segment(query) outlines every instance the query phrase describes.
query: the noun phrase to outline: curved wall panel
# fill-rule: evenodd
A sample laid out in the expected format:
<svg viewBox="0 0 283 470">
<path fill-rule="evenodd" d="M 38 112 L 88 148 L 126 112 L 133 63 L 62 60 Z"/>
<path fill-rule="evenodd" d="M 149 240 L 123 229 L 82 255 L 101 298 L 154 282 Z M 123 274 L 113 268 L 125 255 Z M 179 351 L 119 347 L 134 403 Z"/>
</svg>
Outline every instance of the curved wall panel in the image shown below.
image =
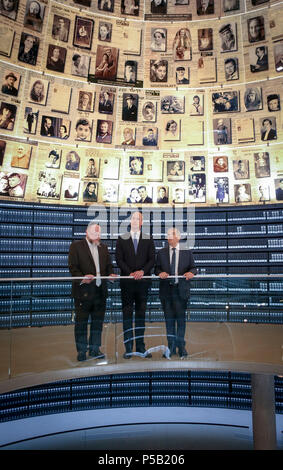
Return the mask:
<svg viewBox="0 0 283 470">
<path fill-rule="evenodd" d="M 210 2 L 205 12 L 199 9 L 198 1 L 170 0 L 166 2 L 101 0 L 66 2 L 21 0 L 8 10 L 3 0 L 0 6 L 0 199 L 7 200 L 86 205 L 91 203 L 140 204 L 144 185 L 149 196 L 150 206 L 235 204 L 280 203 L 283 199 L 283 124 L 282 120 L 283 82 L 283 37 L 281 28 L 283 7 L 281 2 L 227 0 Z"/>
</svg>

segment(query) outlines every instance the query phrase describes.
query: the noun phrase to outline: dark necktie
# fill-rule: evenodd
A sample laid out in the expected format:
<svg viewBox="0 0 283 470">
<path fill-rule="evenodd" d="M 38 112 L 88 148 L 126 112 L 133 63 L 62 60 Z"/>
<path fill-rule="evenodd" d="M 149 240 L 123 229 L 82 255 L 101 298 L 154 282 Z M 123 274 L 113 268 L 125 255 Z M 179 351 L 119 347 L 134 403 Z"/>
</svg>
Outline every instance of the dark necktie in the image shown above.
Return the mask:
<svg viewBox="0 0 283 470">
<path fill-rule="evenodd" d="M 170 274 L 171 276 L 175 276 L 176 262 L 176 248 L 172 248 L 172 257 L 170 265 Z M 171 279 L 170 281 L 170 285 L 174 285 L 175 283 L 175 279 Z"/>
<path fill-rule="evenodd" d="M 135 254 L 137 253 L 138 243 L 137 234 L 134 234 L 134 239 L 133 239 Z"/>
</svg>

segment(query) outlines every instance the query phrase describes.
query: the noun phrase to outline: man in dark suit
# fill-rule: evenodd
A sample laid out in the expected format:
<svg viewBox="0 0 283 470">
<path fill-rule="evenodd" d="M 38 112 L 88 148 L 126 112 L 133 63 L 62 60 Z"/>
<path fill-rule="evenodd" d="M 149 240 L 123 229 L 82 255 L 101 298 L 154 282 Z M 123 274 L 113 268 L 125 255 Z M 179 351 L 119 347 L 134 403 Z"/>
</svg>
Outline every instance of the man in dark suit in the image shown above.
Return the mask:
<svg viewBox="0 0 283 470">
<path fill-rule="evenodd" d="M 180 239 L 180 232 L 175 228 L 170 228 L 167 233 L 168 237 L 168 246 L 162 249 L 158 253 L 156 263 L 155 272 L 160 278 L 160 286 L 159 295 L 165 316 L 168 345 L 170 351 L 169 356 L 176 354 L 176 347 L 178 347 L 178 352 L 180 357 L 184 357 L 188 355 L 185 346 L 185 340 L 184 340 L 186 324 L 186 309 L 190 293 L 190 281 L 197 272 L 193 257 L 192 252 L 184 247 L 179 243 Z M 183 278 L 167 278 L 174 275 L 177 276 L 183 275 Z M 163 356 L 168 358 L 168 355 Z"/>
<path fill-rule="evenodd" d="M 141 229 L 143 221 L 141 212 L 134 212 L 131 218 L 131 231 L 119 237 L 117 241 L 116 250 L 116 258 L 117 264 L 121 271 L 121 276 L 129 276 L 133 279 L 120 279 L 123 316 L 123 324 L 125 351 L 123 358 L 129 359 L 132 355 L 134 339 L 135 337 L 136 349 L 137 352 L 143 354 L 147 357 L 151 357 L 151 355 L 146 353 L 144 341 L 145 319 L 145 314 L 147 303 L 148 290 L 150 286 L 151 280 L 143 280 L 143 276 L 149 276 L 154 265 L 155 259 L 155 249 L 153 240 L 149 236 L 142 233 Z M 133 331 L 133 315 L 135 305 L 135 327 Z"/>
<path fill-rule="evenodd" d="M 104 354 L 100 350 L 102 329 L 106 307 L 107 289 L 107 281 L 98 278 L 101 276 L 115 276 L 107 246 L 100 242 L 101 231 L 100 226 L 91 221 L 87 228 L 85 239 L 73 242 L 70 247 L 68 260 L 70 273 L 74 277 L 84 277 L 84 280 L 74 280 L 72 286 L 72 294 L 74 298 L 76 315 L 75 320 L 75 338 L 78 355 L 77 357 L 78 361 L 82 361 L 86 360 L 86 353 L 89 348 L 89 356 L 95 358 L 104 358 Z M 90 315 L 91 319 L 89 342 L 87 339 L 88 319 Z M 93 277 L 97 277 L 96 281 Z"/>
<path fill-rule="evenodd" d="M 137 121 L 137 114 L 138 110 L 136 104 L 134 104 L 135 99 L 133 95 L 126 95 L 125 98 L 125 106 L 123 107 L 122 114 L 122 120 L 127 121 Z"/>
</svg>

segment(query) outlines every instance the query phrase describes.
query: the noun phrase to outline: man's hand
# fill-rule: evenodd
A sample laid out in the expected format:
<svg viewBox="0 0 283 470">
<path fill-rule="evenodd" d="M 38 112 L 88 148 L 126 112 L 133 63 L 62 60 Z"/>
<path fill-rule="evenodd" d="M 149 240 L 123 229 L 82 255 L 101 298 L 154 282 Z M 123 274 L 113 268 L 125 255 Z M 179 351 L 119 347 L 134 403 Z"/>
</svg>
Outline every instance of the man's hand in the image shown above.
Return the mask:
<svg viewBox="0 0 283 470">
<path fill-rule="evenodd" d="M 95 276 L 91 274 L 88 274 L 87 276 L 86 274 L 81 282 L 81 284 L 85 284 L 84 283 L 88 284 L 93 281 L 93 280 Z"/>
<path fill-rule="evenodd" d="M 165 279 L 168 278 L 169 274 L 166 272 L 161 272 L 160 274 L 159 272 L 159 276 L 161 279 Z"/>
<path fill-rule="evenodd" d="M 133 272 L 129 275 L 132 277 L 136 280 L 138 280 L 142 279 L 143 275 L 144 275 L 144 271 L 140 270 L 138 271 Z"/>
<path fill-rule="evenodd" d="M 118 277 L 118 275 L 113 273 L 108 276 L 110 277 Z M 114 282 L 114 278 L 113 280 L 110 280 L 110 282 Z"/>
<path fill-rule="evenodd" d="M 187 281 L 193 278 L 194 276 L 195 275 L 191 272 L 187 272 L 184 274 L 184 278 L 185 277 Z"/>
</svg>

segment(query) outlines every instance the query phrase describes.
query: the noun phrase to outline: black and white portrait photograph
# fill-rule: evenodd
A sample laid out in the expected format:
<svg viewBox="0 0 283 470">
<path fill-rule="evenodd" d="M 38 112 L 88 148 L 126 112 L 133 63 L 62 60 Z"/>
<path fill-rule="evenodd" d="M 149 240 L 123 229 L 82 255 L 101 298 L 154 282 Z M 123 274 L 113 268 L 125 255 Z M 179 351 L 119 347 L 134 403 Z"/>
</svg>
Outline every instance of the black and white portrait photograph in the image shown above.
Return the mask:
<svg viewBox="0 0 283 470">
<path fill-rule="evenodd" d="M 77 47 L 84 49 L 91 49 L 92 41 L 94 26 L 94 20 L 87 18 L 79 16 L 76 16 L 75 21 L 74 29 L 73 44 L 76 48 Z"/>
<path fill-rule="evenodd" d="M 129 156 L 129 175 L 140 176 L 144 174 L 144 157 L 138 156 Z"/>
<path fill-rule="evenodd" d="M 181 139 L 181 120 L 179 119 L 171 119 L 167 121 L 166 120 L 165 125 L 164 140 L 167 141 L 180 141 Z"/>
<path fill-rule="evenodd" d="M 150 0 L 150 10 L 152 14 L 166 15 L 167 13 L 167 0 Z"/>
<path fill-rule="evenodd" d="M 158 144 L 158 128 L 156 127 L 143 127 L 143 132 L 142 145 L 147 147 L 150 146 L 150 147 L 157 146 Z"/>
<path fill-rule="evenodd" d="M 270 177 L 270 157 L 268 152 L 259 152 L 254 154 L 255 174 L 256 178 L 261 178 Z"/>
<path fill-rule="evenodd" d="M 188 179 L 188 184 L 189 202 L 196 203 L 202 203 L 206 202 L 206 175 L 203 173 L 192 173 L 194 174 L 189 174 Z"/>
<path fill-rule="evenodd" d="M 60 199 L 62 177 L 55 173 L 47 171 L 40 171 L 38 178 L 38 184 L 36 193 L 39 197 L 51 199 Z"/>
<path fill-rule="evenodd" d="M 48 49 L 48 53 L 47 57 L 46 68 L 53 71 L 62 73 L 64 72 L 67 49 L 63 47 L 51 44 L 49 44 Z"/>
<path fill-rule="evenodd" d="M 15 143 L 15 144 L 11 153 L 11 167 L 21 168 L 24 169 L 28 169 L 29 167 L 32 151 L 32 147 L 26 145 L 21 143 Z M 1 142 L 0 140 L 0 144 L 1 146 Z"/>
<path fill-rule="evenodd" d="M 81 89 L 78 93 L 78 103 L 77 108 L 79 111 L 92 112 L 94 111 L 95 96 L 95 92 L 86 91 Z"/>
<path fill-rule="evenodd" d="M 173 56 L 175 61 L 182 61 L 191 60 L 192 58 L 192 43 L 190 30 L 186 28 L 182 28 L 176 32 L 175 37 L 173 43 Z"/>
<path fill-rule="evenodd" d="M 258 202 L 262 202 L 269 201 L 270 199 L 270 187 L 268 183 L 261 183 L 263 184 L 259 184 L 256 189 L 257 191 L 257 198 Z"/>
<path fill-rule="evenodd" d="M 237 51 L 238 46 L 237 45 L 237 27 L 236 23 L 229 23 L 224 25 L 219 29 L 220 45 L 220 51 L 224 53 L 225 52 Z"/>
<path fill-rule="evenodd" d="M 2 78 L 2 83 L 1 92 L 7 95 L 17 97 L 18 95 L 21 79 L 21 74 L 17 72 L 13 71 L 9 69 L 5 69 Z"/>
<path fill-rule="evenodd" d="M 166 52 L 167 46 L 167 29 L 165 28 L 151 28 L 151 50 L 154 52 Z"/>
<path fill-rule="evenodd" d="M 238 58 L 234 57 L 230 57 L 230 58 L 225 59 L 224 63 L 225 79 L 228 81 L 234 80 L 238 80 L 239 78 L 239 73 Z"/>
<path fill-rule="evenodd" d="M 253 43 L 264 40 L 265 38 L 264 17 L 262 16 L 257 16 L 247 20 L 248 37 L 249 43 Z"/>
<path fill-rule="evenodd" d="M 220 92 L 212 93 L 212 97 L 213 113 L 234 112 L 238 112 L 239 110 L 239 92 L 237 91 L 230 91 L 224 92 Z"/>
<path fill-rule="evenodd" d="M 17 106 L 13 104 L 1 101 L 0 106 L 0 129 L 8 130 L 9 131 L 13 131 L 14 128 L 17 111 Z"/>
<path fill-rule="evenodd" d="M 276 72 L 281 72 L 282 74 L 283 68 L 283 43 L 282 41 L 274 45 L 273 49 L 274 53 L 274 57 L 275 67 Z"/>
<path fill-rule="evenodd" d="M 232 142 L 231 123 L 231 119 L 227 118 L 221 118 L 219 119 L 213 119 L 213 127 L 214 141 L 215 145 L 222 145 L 231 144 Z"/>
<path fill-rule="evenodd" d="M 138 98 L 139 98 L 138 94 L 132 94 L 124 93 L 123 95 L 123 99 L 122 120 L 125 121 L 132 121 L 136 122 L 138 118 Z"/>
<path fill-rule="evenodd" d="M 249 179 L 250 175 L 249 170 L 249 161 L 246 159 L 241 159 L 237 160 L 233 160 L 233 172 L 235 180 L 244 179 Z"/>
<path fill-rule="evenodd" d="M 267 117 L 260 120 L 261 130 L 261 140 L 264 141 L 276 140 L 277 138 L 276 122 L 276 118 L 274 117 Z"/>
<path fill-rule="evenodd" d="M 248 183 L 244 183 L 246 184 L 238 184 L 234 185 L 234 192 L 235 202 L 238 203 L 247 202 L 251 202 L 252 198 L 251 197 L 251 185 Z"/>
<path fill-rule="evenodd" d="M 121 0 L 121 13 L 126 15 L 137 16 L 139 15 L 139 4 L 140 0 Z"/>
<path fill-rule="evenodd" d="M 79 196 L 80 179 L 76 178 L 71 178 L 65 177 L 63 178 L 62 189 L 62 194 L 64 198 L 64 199 L 69 200 L 77 201 Z"/>
<path fill-rule="evenodd" d="M 111 42 L 112 34 L 112 24 L 108 22 L 102 21 L 99 22 L 98 33 L 98 39 L 101 41 Z"/>
<path fill-rule="evenodd" d="M 110 114 L 108 115 L 113 114 L 114 100 L 115 96 L 113 92 L 107 89 L 102 88 L 99 95 L 99 100 L 98 111 L 99 113 Z"/>
<path fill-rule="evenodd" d="M 208 15 L 214 14 L 214 0 L 196 0 L 197 11 L 197 15 L 199 16 Z"/>
<path fill-rule="evenodd" d="M 164 114 L 183 114 L 185 111 L 185 100 L 184 96 L 180 96 L 168 95 L 161 98 L 161 113 Z"/>
<path fill-rule="evenodd" d="M 100 159 L 97 157 L 91 157 L 87 160 L 87 164 L 84 177 L 85 176 L 87 178 L 98 178 L 100 173 Z"/>
<path fill-rule="evenodd" d="M 27 181 L 27 175 L 14 170 L 13 172 L 0 172 L 0 192 L 1 196 L 6 196 L 10 197 L 23 198 L 25 194 L 26 185 Z"/>
<path fill-rule="evenodd" d="M 103 80 L 114 80 L 116 79 L 118 63 L 118 54 L 119 50 L 114 47 L 103 46 L 99 44 L 97 47 L 96 55 L 95 78 Z"/>
<path fill-rule="evenodd" d="M 150 81 L 153 82 L 167 82 L 168 78 L 168 61 L 164 59 L 159 59 L 161 60 L 150 60 Z"/>
<path fill-rule="evenodd" d="M 116 203 L 118 202 L 119 194 L 119 184 L 115 182 L 116 183 L 110 182 L 104 182 L 102 185 L 102 202 L 107 203 Z"/>
<path fill-rule="evenodd" d="M 232 12 L 236 11 L 240 9 L 240 0 L 223 0 L 223 12 L 225 13 L 229 12 L 233 11 Z"/>
<path fill-rule="evenodd" d="M 81 160 L 79 155 L 77 151 L 72 150 L 68 152 L 67 151 L 66 158 L 65 169 L 69 171 L 79 171 L 80 165 L 80 160 Z"/>
<path fill-rule="evenodd" d="M 185 202 L 185 191 L 184 189 L 180 187 L 176 187 L 176 188 L 171 189 L 171 195 L 173 192 L 172 199 L 172 203 L 175 204 L 184 204 Z"/>
<path fill-rule="evenodd" d="M 18 54 L 18 60 L 21 62 L 31 65 L 36 65 L 37 61 L 38 52 L 39 46 L 39 41 L 38 37 L 23 32 L 21 35 Z"/>
<path fill-rule="evenodd" d="M 189 114 L 192 116 L 198 116 L 203 115 L 204 111 L 203 102 L 203 94 L 194 94 L 189 96 Z"/>
<path fill-rule="evenodd" d="M 121 129 L 121 145 L 126 146 L 134 146 L 136 142 L 136 130 L 134 127 L 130 127 L 128 126 L 126 127 Z"/>
<path fill-rule="evenodd" d="M 113 122 L 109 120 L 99 119 L 97 121 L 96 138 L 96 142 L 99 143 L 111 144 L 112 142 Z"/>
<path fill-rule="evenodd" d="M 16 20 L 17 16 L 19 1 L 20 0 L 0 0 L 0 14 L 5 17 L 14 20 Z"/>
<path fill-rule="evenodd" d="M 247 88 L 244 94 L 244 102 L 246 109 L 246 111 L 252 111 L 259 110 L 263 109 L 262 93 L 262 89 L 259 87 L 251 87 Z"/>
<path fill-rule="evenodd" d="M 24 115 L 23 128 L 23 132 L 27 134 L 36 134 L 37 127 L 38 121 L 38 117 L 39 113 L 38 109 L 30 107 L 25 107 Z"/>
<path fill-rule="evenodd" d="M 136 204 L 140 202 L 141 198 L 141 197 L 138 190 L 138 185 L 135 186 L 131 185 L 130 187 L 126 187 L 125 189 L 126 195 L 126 202 L 129 204 Z"/>
<path fill-rule="evenodd" d="M 137 61 L 132 60 L 128 60 L 125 62 L 124 69 L 124 81 L 127 83 L 132 83 L 132 84 L 136 83 L 137 77 L 137 69 L 138 65 Z"/>
<path fill-rule="evenodd" d="M 89 182 L 85 182 L 83 186 L 83 202 L 97 202 L 98 190 L 98 183 L 95 181 L 87 181 Z"/>
<path fill-rule="evenodd" d="M 71 68 L 71 74 L 75 76 L 83 77 L 87 78 L 90 65 L 90 56 L 83 54 L 74 53 L 72 57 Z"/>
<path fill-rule="evenodd" d="M 63 42 L 68 42 L 69 33 L 70 27 L 70 19 L 55 14 L 53 18 L 52 33 L 52 38 Z"/>
<path fill-rule="evenodd" d="M 150 122 L 156 122 L 157 114 L 157 103 L 152 101 L 147 101 L 143 104 L 142 111 L 143 121 Z"/>
<path fill-rule="evenodd" d="M 215 178 L 214 178 L 215 198 L 216 203 L 220 203 L 220 204 L 229 202 L 229 181 L 228 177 L 217 177 Z"/>
<path fill-rule="evenodd" d="M 75 128 L 75 140 L 77 141 L 90 142 L 92 138 L 93 126 L 93 121 L 86 118 L 81 118 L 76 121 Z"/>
<path fill-rule="evenodd" d="M 58 149 L 54 148 L 53 149 L 49 151 L 45 162 L 45 167 L 48 168 L 60 169 L 62 151 Z"/>
<path fill-rule="evenodd" d="M 167 177 L 168 181 L 184 181 L 185 179 L 185 162 L 180 160 L 175 160 L 177 161 L 167 161 Z"/>
<path fill-rule="evenodd" d="M 156 189 L 156 202 L 159 204 L 165 204 L 169 202 L 169 187 L 167 186 L 165 186 L 161 185 L 163 186 L 158 186 Z"/>
<path fill-rule="evenodd" d="M 43 78 L 37 79 L 32 78 L 30 84 L 28 93 L 28 97 L 30 102 L 45 106 L 47 101 L 48 92 L 49 86 L 49 81 Z"/>
<path fill-rule="evenodd" d="M 253 74 L 254 73 L 265 71 L 269 69 L 268 58 L 268 50 L 267 46 L 258 46 L 254 48 L 250 48 L 249 52 L 250 66 L 250 70 Z"/>
<path fill-rule="evenodd" d="M 181 85 L 185 84 L 186 85 L 190 83 L 190 71 L 189 67 L 185 67 L 182 65 L 178 65 L 176 68 L 175 77 L 176 75 L 176 85 Z"/>
<path fill-rule="evenodd" d="M 272 112 L 276 111 L 280 111 L 280 95 L 276 93 L 273 93 L 267 96 L 267 103 L 268 111 Z"/>
<path fill-rule="evenodd" d="M 44 15 L 45 13 L 45 4 L 37 0 L 28 0 L 26 4 L 26 7 L 24 19 L 24 26 L 28 29 L 38 32 L 42 31 Z M 6 0 L 1 0 L 4 1 Z"/>
<path fill-rule="evenodd" d="M 198 48 L 200 52 L 207 51 L 212 51 L 213 49 L 213 29 L 211 28 L 201 28 L 203 29 L 198 29 Z"/>
<path fill-rule="evenodd" d="M 191 156 L 190 159 L 190 170 L 193 172 L 205 171 L 205 156 Z"/>
<path fill-rule="evenodd" d="M 103 11 L 109 12 L 113 12 L 114 10 L 114 0 L 98 0 L 98 10 Z"/>
</svg>

